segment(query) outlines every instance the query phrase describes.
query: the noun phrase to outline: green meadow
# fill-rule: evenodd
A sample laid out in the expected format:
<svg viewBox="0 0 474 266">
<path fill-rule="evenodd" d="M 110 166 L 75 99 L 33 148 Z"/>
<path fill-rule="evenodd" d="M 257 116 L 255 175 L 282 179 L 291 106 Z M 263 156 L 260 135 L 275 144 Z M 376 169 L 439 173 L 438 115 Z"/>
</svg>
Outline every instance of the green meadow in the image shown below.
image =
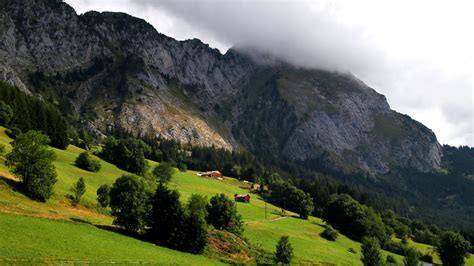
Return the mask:
<svg viewBox="0 0 474 266">
<path fill-rule="evenodd" d="M 184 253 L 164 248 L 102 228 L 112 228 L 112 218 L 96 205 L 96 189 L 103 184 L 112 184 L 117 177 L 128 173 L 98 158 L 103 166 L 97 174 L 76 168 L 74 161 L 83 150 L 70 144 L 66 150 L 54 149 L 57 157 L 54 163 L 58 173 L 58 181 L 55 186 L 55 195 L 46 203 L 33 202 L 12 188 L 13 178 L 4 164 L 4 158 L 0 158 L 0 204 L 0 261 L 54 261 L 96 263 L 116 262 L 120 263 L 135 262 L 206 265 L 211 264 L 219 264 L 219 260 Z M 324 230 L 322 219 L 312 217 L 308 220 L 299 219 L 289 211 L 283 217 L 281 208 L 266 203 L 257 195 L 249 192 L 248 184 L 231 178 L 220 180 L 197 176 L 195 171 L 180 172 L 176 171 L 169 186 L 179 190 L 183 202 L 194 193 L 205 195 L 209 198 L 218 193 L 223 193 L 230 197 L 236 194 L 251 194 L 251 203 L 237 203 L 237 207 L 245 223 L 244 237 L 253 244 L 269 252 L 273 252 L 278 239 L 283 235 L 288 235 L 293 246 L 296 263 L 311 264 L 360 265 L 360 243 L 353 241 L 342 235 L 335 241 L 328 241 L 318 235 Z M 72 185 L 80 176 L 85 179 L 87 191 L 83 197 L 82 204 L 76 208 L 71 206 L 66 197 Z M 0 144 L 6 145 L 7 152 L 11 150 L 11 139 L 5 134 L 4 129 L 0 127 Z M 412 242 L 421 251 L 425 253 L 432 247 Z M 398 262 L 402 263 L 403 257 L 393 254 Z M 470 258 L 467 265 L 474 265 L 474 258 Z M 158 163 L 150 161 L 150 166 L 154 166 Z M 384 252 L 384 256 L 392 253 Z"/>
</svg>

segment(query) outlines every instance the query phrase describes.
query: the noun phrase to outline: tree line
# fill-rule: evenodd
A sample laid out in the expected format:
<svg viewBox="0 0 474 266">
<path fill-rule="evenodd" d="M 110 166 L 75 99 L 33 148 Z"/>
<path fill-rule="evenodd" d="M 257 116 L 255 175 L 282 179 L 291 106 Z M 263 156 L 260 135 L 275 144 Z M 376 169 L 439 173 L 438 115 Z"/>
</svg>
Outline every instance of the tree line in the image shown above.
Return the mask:
<svg viewBox="0 0 474 266">
<path fill-rule="evenodd" d="M 11 135 L 13 136 L 22 132 L 26 132 L 30 130 L 34 130 L 41 131 L 49 137 L 51 145 L 61 149 L 65 149 L 69 143 L 69 128 L 68 124 L 57 108 L 33 96 L 29 95 L 6 83 L 0 81 L 0 125 L 8 128 Z"/>
</svg>

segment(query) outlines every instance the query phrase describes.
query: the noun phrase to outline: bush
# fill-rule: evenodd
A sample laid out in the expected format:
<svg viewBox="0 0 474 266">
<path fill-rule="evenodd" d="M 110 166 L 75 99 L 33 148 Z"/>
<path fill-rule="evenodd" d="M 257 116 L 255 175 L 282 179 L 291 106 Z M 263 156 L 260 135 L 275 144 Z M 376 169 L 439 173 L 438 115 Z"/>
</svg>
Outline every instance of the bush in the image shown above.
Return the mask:
<svg viewBox="0 0 474 266">
<path fill-rule="evenodd" d="M 92 158 L 91 157 L 87 151 L 83 152 L 76 158 L 75 163 L 76 166 L 82 169 L 93 172 L 97 172 L 100 171 L 101 165 L 99 161 Z"/>
<path fill-rule="evenodd" d="M 420 259 L 421 261 L 429 263 L 433 263 L 433 256 L 429 254 L 425 254 L 421 256 Z"/>
<path fill-rule="evenodd" d="M 293 256 L 293 249 L 290 242 L 289 241 L 289 237 L 287 236 L 282 236 L 276 246 L 275 261 L 276 263 L 289 264 L 291 263 Z"/>
<path fill-rule="evenodd" d="M 235 234 L 240 236 L 243 232 L 243 224 L 241 220 L 241 216 L 238 214 L 237 209 L 235 203 L 223 194 L 218 194 L 211 198 L 209 203 L 206 208 L 208 212 L 208 223 L 213 225 L 216 229 L 220 230 L 224 230 Z"/>
<path fill-rule="evenodd" d="M 161 182 L 163 182 L 165 183 L 170 181 L 175 170 L 171 164 L 172 163 L 163 162 L 156 166 L 153 171 L 153 175 Z"/>
<path fill-rule="evenodd" d="M 403 256 L 407 251 L 407 245 L 400 242 L 395 242 L 390 240 L 390 241 L 387 242 L 385 246 L 385 250 L 389 251 L 396 254 L 401 255 Z"/>
<path fill-rule="evenodd" d="M 419 254 L 414 248 L 410 248 L 406 250 L 405 256 L 403 261 L 404 265 L 405 266 L 418 266 L 419 262 Z"/>
<path fill-rule="evenodd" d="M 178 170 L 181 172 L 186 172 L 187 170 L 187 165 L 184 163 L 182 162 L 178 164 Z"/>
<path fill-rule="evenodd" d="M 0 144 L 0 156 L 3 156 L 6 150 L 6 146 L 2 144 Z"/>
<path fill-rule="evenodd" d="M 337 239 L 339 232 L 333 228 L 332 227 L 332 226 L 328 224 L 325 229 L 320 235 L 324 238 L 331 241 L 335 241 Z"/>
<path fill-rule="evenodd" d="M 11 168 L 12 173 L 19 177 L 22 188 L 26 195 L 35 200 L 41 201 L 43 202 L 49 199 L 53 193 L 53 186 L 57 181 L 55 168 L 52 162 L 54 160 L 55 156 L 54 152 L 48 149 L 49 138 L 38 131 L 28 131 L 27 133 L 21 134 L 12 142 L 12 150 L 7 156 L 6 165 Z"/>
<path fill-rule="evenodd" d="M 144 181 L 137 176 L 129 175 L 124 175 L 118 178 L 113 185 L 110 191 L 110 206 L 112 210 L 112 214 L 115 218 L 113 223 L 117 225 L 122 226 L 128 230 L 140 231 L 145 228 L 148 214 L 151 208 L 149 201 L 149 195 L 146 190 Z"/>
<path fill-rule="evenodd" d="M 100 206 L 106 208 L 110 203 L 110 188 L 106 183 L 98 188 L 96 193 L 97 195 L 97 200 Z"/>
<path fill-rule="evenodd" d="M 74 185 L 71 189 L 72 194 L 73 192 L 72 198 L 72 202 L 73 206 L 78 206 L 76 205 L 80 203 L 81 198 L 84 194 L 86 192 L 86 188 L 84 179 L 81 177 Z"/>
<path fill-rule="evenodd" d="M 379 242 L 377 238 L 373 237 L 364 237 L 362 243 L 362 255 L 361 260 L 365 266 L 378 266 L 383 265 L 384 262 L 381 255 Z"/>
<path fill-rule="evenodd" d="M 386 259 L 386 263 L 389 264 L 397 264 L 397 262 L 395 258 L 391 255 L 387 255 Z"/>
</svg>

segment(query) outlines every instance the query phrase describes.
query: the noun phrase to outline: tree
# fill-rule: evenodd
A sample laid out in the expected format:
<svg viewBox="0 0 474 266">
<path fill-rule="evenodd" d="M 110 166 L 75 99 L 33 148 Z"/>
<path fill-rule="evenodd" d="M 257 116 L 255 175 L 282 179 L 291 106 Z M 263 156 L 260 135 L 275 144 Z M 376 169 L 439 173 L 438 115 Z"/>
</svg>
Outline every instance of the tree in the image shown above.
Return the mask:
<svg viewBox="0 0 474 266">
<path fill-rule="evenodd" d="M 276 246 L 275 261 L 276 263 L 289 264 L 291 263 L 293 256 L 293 249 L 290 242 L 289 241 L 289 237 L 287 236 L 282 236 Z"/>
<path fill-rule="evenodd" d="M 448 266 L 461 265 L 465 265 L 465 258 L 469 257 L 470 244 L 463 236 L 458 233 L 450 231 L 446 231 L 446 232 L 442 234 L 435 248 L 440 258 L 444 265 Z"/>
<path fill-rule="evenodd" d="M 232 200 L 231 200 L 223 194 L 218 194 L 211 198 L 209 203 L 206 208 L 208 212 L 208 223 L 213 225 L 216 229 L 221 230 L 225 230 L 240 236 L 243 232 L 243 224 L 241 220 L 241 216 L 238 214 L 236 206 Z"/>
<path fill-rule="evenodd" d="M 110 137 L 105 140 L 103 149 L 101 153 L 100 152 L 100 157 L 109 162 L 114 164 L 123 169 L 131 172 L 135 174 L 143 176 L 148 168 L 148 164 L 145 158 L 144 154 L 149 152 L 150 148 L 147 144 L 140 140 L 129 138 L 131 139 L 124 139 L 118 140 L 114 138 Z"/>
<path fill-rule="evenodd" d="M 405 252 L 405 256 L 403 260 L 404 266 L 418 266 L 419 264 L 419 255 L 417 251 L 413 248 L 408 248 Z"/>
<path fill-rule="evenodd" d="M 75 165 L 80 168 L 85 170 L 93 172 L 97 172 L 100 171 L 101 165 L 99 161 L 92 158 L 91 157 L 87 151 L 85 151 L 78 155 L 78 156 L 75 161 Z"/>
<path fill-rule="evenodd" d="M 183 244 L 182 250 L 188 252 L 196 254 L 202 253 L 207 243 L 207 212 L 206 208 L 207 202 L 207 198 L 201 195 L 193 194 L 188 201 L 186 207 L 186 211 L 183 226 L 184 239 Z"/>
<path fill-rule="evenodd" d="M 75 183 L 71 189 L 72 194 L 73 192 L 72 198 L 72 202 L 73 206 L 77 206 L 78 203 L 79 205 L 82 196 L 83 196 L 86 191 L 86 187 L 85 182 L 83 177 L 80 177 L 78 181 Z"/>
<path fill-rule="evenodd" d="M 364 237 L 362 243 L 362 255 L 361 260 L 365 266 L 377 266 L 384 265 L 384 262 L 381 255 L 379 242 L 377 238 L 373 237 Z"/>
<path fill-rule="evenodd" d="M 170 181 L 174 173 L 174 169 L 171 164 L 166 162 L 162 162 L 154 168 L 153 173 L 153 174 L 160 182 L 164 182 L 165 183 Z"/>
<path fill-rule="evenodd" d="M 309 215 L 313 212 L 314 209 L 313 200 L 309 194 L 299 189 L 295 188 L 291 190 L 291 192 L 287 194 L 288 196 L 288 204 L 290 208 L 290 210 L 294 211 L 300 215 L 300 218 L 304 219 L 308 219 Z"/>
<path fill-rule="evenodd" d="M 13 111 L 11 107 L 3 101 L 0 100 L 0 125 L 2 126 L 6 126 L 9 124 L 13 117 Z"/>
<path fill-rule="evenodd" d="M 117 225 L 122 226 L 128 230 L 140 231 L 146 226 L 147 216 L 150 210 L 149 195 L 146 190 L 144 181 L 139 177 L 132 175 L 124 175 L 118 178 L 114 183 L 110 191 L 110 206 L 112 210 L 112 214 L 115 218 L 113 223 Z"/>
<path fill-rule="evenodd" d="M 160 245 L 175 249 L 179 249 L 182 247 L 183 235 L 183 231 L 184 209 L 179 199 L 180 196 L 178 190 L 170 190 L 164 183 L 160 182 L 154 194 L 152 202 L 152 210 L 149 219 L 150 228 L 149 233 L 154 242 Z"/>
<path fill-rule="evenodd" d="M 98 188 L 96 193 L 97 195 L 97 200 L 100 206 L 105 208 L 109 205 L 110 201 L 110 188 L 106 183 Z"/>
<path fill-rule="evenodd" d="M 16 139 L 12 142 L 12 152 L 7 155 L 6 165 L 10 167 L 15 175 L 19 177 L 23 189 L 26 195 L 35 200 L 44 202 L 50 198 L 53 193 L 53 187 L 57 180 L 55 168 L 52 162 L 55 158 L 54 152 L 48 149 L 49 138 L 38 131 L 28 131 L 27 133 L 19 134 Z"/>
<path fill-rule="evenodd" d="M 384 246 L 388 239 L 386 232 L 385 227 L 379 214 L 372 209 L 359 203 L 350 196 L 346 194 L 340 194 L 338 195 L 333 195 L 327 205 L 324 207 L 322 216 L 324 221 L 328 223 L 341 232 L 356 240 L 360 240 L 365 236 L 375 236 Z"/>
</svg>

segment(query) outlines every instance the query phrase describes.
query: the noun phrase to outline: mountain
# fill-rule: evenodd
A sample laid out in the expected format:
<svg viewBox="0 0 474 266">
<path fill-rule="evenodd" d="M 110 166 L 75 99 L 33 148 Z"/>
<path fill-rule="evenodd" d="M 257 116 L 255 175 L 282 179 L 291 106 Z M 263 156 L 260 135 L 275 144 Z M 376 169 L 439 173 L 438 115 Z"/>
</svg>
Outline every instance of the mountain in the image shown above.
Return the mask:
<svg viewBox="0 0 474 266">
<path fill-rule="evenodd" d="M 84 124 L 98 135 L 106 135 L 115 130 L 124 130 L 138 136 L 159 136 L 203 146 L 213 146 L 233 150 L 247 150 L 267 160 L 289 161 L 312 168 L 322 166 L 347 173 L 364 172 L 374 176 L 387 173 L 395 167 L 410 167 L 427 173 L 441 167 L 442 149 L 432 131 L 409 117 L 391 110 L 384 96 L 378 93 L 350 74 L 295 67 L 261 51 L 236 47 L 223 54 L 197 39 L 178 41 L 159 33 L 146 21 L 121 13 L 91 11 L 79 16 L 71 7 L 59 0 L 0 0 L 0 78 L 58 106 L 74 124 Z"/>
</svg>

